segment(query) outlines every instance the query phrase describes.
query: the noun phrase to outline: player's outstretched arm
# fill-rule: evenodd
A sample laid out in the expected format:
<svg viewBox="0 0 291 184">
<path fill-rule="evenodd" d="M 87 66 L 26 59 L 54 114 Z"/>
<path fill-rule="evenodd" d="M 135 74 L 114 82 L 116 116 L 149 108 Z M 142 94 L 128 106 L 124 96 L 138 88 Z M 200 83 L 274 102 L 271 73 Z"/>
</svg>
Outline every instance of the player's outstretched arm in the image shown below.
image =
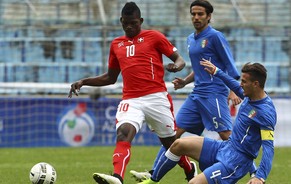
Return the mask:
<svg viewBox="0 0 291 184">
<path fill-rule="evenodd" d="M 70 89 L 68 97 L 71 98 L 74 93 L 77 97 L 79 92 L 82 86 L 106 86 L 112 84 L 114 84 L 117 80 L 120 70 L 118 69 L 109 69 L 108 72 L 98 76 L 94 77 L 85 78 L 75 82 L 72 84 L 71 85 L 71 89 Z"/>
<path fill-rule="evenodd" d="M 208 73 L 212 75 L 220 78 L 227 86 L 229 88 L 239 97 L 242 99 L 244 99 L 244 95 L 243 90 L 238 81 L 236 80 L 232 77 L 228 75 L 221 70 L 209 61 L 205 59 L 202 59 L 202 61 L 200 61 L 200 64 L 205 67 L 204 70 L 208 72 Z"/>
<path fill-rule="evenodd" d="M 272 163 L 274 155 L 273 131 L 269 130 L 267 131 L 265 131 L 267 135 L 264 135 L 263 139 L 270 139 L 268 140 L 263 140 L 262 143 L 262 156 L 260 164 L 254 177 L 258 179 L 262 182 L 260 183 L 264 183 L 271 170 L 272 166 Z M 252 179 L 249 181 L 252 181 L 253 177 Z"/>
</svg>

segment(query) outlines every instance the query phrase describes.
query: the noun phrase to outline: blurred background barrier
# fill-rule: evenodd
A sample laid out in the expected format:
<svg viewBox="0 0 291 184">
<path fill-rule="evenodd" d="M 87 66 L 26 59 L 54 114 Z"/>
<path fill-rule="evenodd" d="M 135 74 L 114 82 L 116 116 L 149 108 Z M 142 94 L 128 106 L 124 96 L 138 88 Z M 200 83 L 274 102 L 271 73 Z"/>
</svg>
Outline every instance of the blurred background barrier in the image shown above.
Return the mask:
<svg viewBox="0 0 291 184">
<path fill-rule="evenodd" d="M 13 98 L 0 98 L 0 147 L 36 147 L 59 146 L 109 146 L 115 145 L 116 136 L 115 129 L 115 114 L 120 98 L 110 98 L 102 97 L 97 99 L 81 98 L 70 99 L 58 98 L 22 98 L 17 97 Z M 275 146 L 291 146 L 291 136 L 290 132 L 291 128 L 290 118 L 291 106 L 291 98 L 274 98 L 274 102 L 278 113 L 278 121 L 275 132 Z M 156 135 L 152 133 L 145 123 L 143 127 L 134 139 L 133 144 L 138 145 L 161 145 Z M 174 98 L 173 104 L 176 113 L 184 101 L 184 99 L 178 98 Z M 205 131 L 204 135 L 214 138 L 218 138 L 217 133 Z M 235 119 L 238 106 L 232 115 Z"/>
<path fill-rule="evenodd" d="M 115 145 L 116 136 L 115 129 L 115 113 L 120 99 L 116 98 L 108 98 L 102 97 L 98 99 L 79 98 L 72 99 L 70 100 L 62 98 L 37 98 L 0 98 L 0 147 L 33 147 L 56 146 L 72 146 Z M 159 139 L 144 125 L 132 143 L 138 145 L 159 145 Z"/>
</svg>

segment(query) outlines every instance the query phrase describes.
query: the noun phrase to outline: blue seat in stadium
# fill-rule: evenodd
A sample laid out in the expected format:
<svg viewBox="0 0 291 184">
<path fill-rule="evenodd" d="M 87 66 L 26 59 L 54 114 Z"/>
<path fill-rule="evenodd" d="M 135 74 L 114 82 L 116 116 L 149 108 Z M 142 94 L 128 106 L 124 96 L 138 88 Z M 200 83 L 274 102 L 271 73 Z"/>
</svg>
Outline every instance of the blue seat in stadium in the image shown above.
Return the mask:
<svg viewBox="0 0 291 184">
<path fill-rule="evenodd" d="M 82 78 L 87 77 L 95 76 L 96 74 L 97 68 L 96 70 L 97 66 L 93 67 L 89 65 L 90 66 L 86 65 L 82 66 L 76 65 L 77 66 L 71 65 L 69 66 L 68 67 L 68 81 L 70 82 L 78 80 Z"/>
<path fill-rule="evenodd" d="M 102 52 L 101 43 L 97 41 L 85 41 L 83 45 L 81 46 L 85 47 L 83 49 L 84 54 L 83 57 L 85 62 L 102 62 Z"/>
<path fill-rule="evenodd" d="M 4 64 L 3 66 L 0 62 L 0 82 L 6 82 L 5 79 L 5 74 L 6 76 L 5 71 Z"/>
<path fill-rule="evenodd" d="M 37 77 L 37 82 L 41 82 L 48 83 L 46 82 L 55 83 L 62 83 L 67 82 L 66 79 L 66 73 L 65 68 L 64 66 L 60 66 L 53 64 L 50 66 L 40 66 L 37 71 L 38 72 Z"/>
<path fill-rule="evenodd" d="M 75 41 L 74 42 L 74 46 L 73 57 L 74 55 L 73 61 L 76 62 L 83 62 L 82 57 L 83 59 L 83 51 L 84 53 L 82 46 L 82 42 L 81 40 L 77 40 Z"/>
</svg>

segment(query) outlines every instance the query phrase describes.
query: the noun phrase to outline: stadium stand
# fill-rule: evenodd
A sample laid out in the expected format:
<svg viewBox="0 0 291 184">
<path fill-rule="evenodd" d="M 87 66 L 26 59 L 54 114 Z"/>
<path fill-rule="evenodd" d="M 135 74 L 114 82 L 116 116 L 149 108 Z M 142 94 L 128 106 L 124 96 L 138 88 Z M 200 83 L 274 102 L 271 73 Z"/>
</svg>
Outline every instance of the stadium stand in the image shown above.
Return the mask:
<svg viewBox="0 0 291 184">
<path fill-rule="evenodd" d="M 0 82 L 4 83 L 8 82 L 69 83 L 82 77 L 100 74 L 106 70 L 110 41 L 115 37 L 123 34 L 119 24 L 119 11 L 126 0 L 107 0 L 100 4 L 93 0 L 43 0 L 39 1 L 1 0 L 0 10 Z M 234 1 L 218 0 L 212 0 L 215 9 L 212 20 L 212 25 L 223 32 L 229 41 L 238 67 L 247 61 L 264 63 L 268 66 L 270 81 L 267 85 L 269 91 L 280 93 L 290 93 L 291 33 L 291 3 L 287 0 L 273 1 L 259 0 L 238 0 Z M 176 46 L 187 62 L 188 60 L 187 47 L 185 42 L 186 36 L 193 31 L 189 15 L 189 2 L 178 0 L 150 0 L 146 1 L 136 0 L 142 11 L 145 18 L 144 27 L 157 29 L 163 32 Z M 169 82 L 178 74 L 166 73 L 165 80 Z M 184 76 L 191 70 L 189 61 L 186 66 L 188 68 L 178 75 Z"/>
</svg>

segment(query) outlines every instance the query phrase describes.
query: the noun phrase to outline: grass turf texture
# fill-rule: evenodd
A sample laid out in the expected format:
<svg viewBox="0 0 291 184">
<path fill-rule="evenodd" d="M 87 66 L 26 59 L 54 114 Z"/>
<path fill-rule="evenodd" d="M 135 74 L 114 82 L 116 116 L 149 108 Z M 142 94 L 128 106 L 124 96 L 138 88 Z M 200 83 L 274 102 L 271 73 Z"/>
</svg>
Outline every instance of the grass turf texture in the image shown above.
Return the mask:
<svg viewBox="0 0 291 184">
<path fill-rule="evenodd" d="M 70 147 L 60 148 L 48 148 L 0 148 L 0 184 L 29 184 L 29 171 L 33 165 L 39 162 L 46 162 L 51 164 L 57 171 L 57 184 L 91 184 L 95 183 L 92 178 L 92 174 L 95 172 L 110 174 L 112 170 L 112 154 L 114 147 L 82 147 L 74 148 Z M 290 160 L 291 147 L 286 148 L 275 148 L 275 157 L 273 161 L 273 168 L 266 183 L 273 184 L 287 184 L 291 182 L 289 177 L 291 168 L 291 158 Z M 132 169 L 139 171 L 143 171 L 151 168 L 154 159 L 159 147 L 133 146 L 131 160 L 127 168 L 125 178 L 125 184 L 133 184 L 137 183 L 130 176 L 129 171 Z M 182 169 L 178 166 L 176 166 L 161 180 L 160 184 L 180 184 L 187 183 Z M 238 182 L 240 184 L 247 183 L 249 177 L 248 175 Z"/>
</svg>

